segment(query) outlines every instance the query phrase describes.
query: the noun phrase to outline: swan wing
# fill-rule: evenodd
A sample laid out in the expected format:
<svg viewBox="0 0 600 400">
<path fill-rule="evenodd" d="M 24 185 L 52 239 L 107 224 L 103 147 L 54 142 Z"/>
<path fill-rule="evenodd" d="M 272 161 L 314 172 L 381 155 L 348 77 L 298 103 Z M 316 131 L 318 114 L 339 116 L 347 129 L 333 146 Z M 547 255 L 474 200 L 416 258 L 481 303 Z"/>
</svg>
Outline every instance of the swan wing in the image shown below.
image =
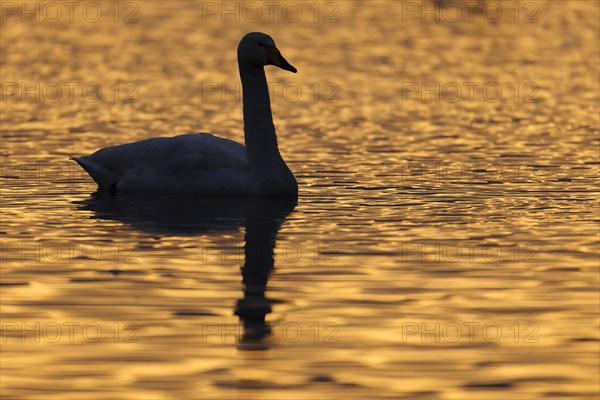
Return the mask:
<svg viewBox="0 0 600 400">
<path fill-rule="evenodd" d="M 91 176 L 101 189 L 115 189 L 122 191 L 165 193 L 206 193 L 222 191 L 224 187 L 233 190 L 243 190 L 238 184 L 246 181 L 243 176 L 247 162 L 245 147 L 239 143 L 209 134 L 187 134 L 173 137 L 159 137 L 102 149 L 89 156 L 77 158 L 72 158 Z"/>
</svg>

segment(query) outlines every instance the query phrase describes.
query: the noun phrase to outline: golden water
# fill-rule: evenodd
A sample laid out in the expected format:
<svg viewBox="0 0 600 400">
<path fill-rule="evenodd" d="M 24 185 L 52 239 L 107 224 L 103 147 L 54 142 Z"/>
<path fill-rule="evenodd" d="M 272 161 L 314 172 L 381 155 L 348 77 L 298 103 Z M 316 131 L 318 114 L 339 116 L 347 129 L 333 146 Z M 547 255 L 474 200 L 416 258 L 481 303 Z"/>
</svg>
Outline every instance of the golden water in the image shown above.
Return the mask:
<svg viewBox="0 0 600 400">
<path fill-rule="evenodd" d="M 104 13 L 99 21 L 75 8 L 72 22 L 63 4 L 61 22 L 51 22 L 53 11 L 39 2 L 41 18 L 23 16 L 22 3 L 2 2 L 1 42 L 2 84 L 1 121 L 2 143 L 1 395 L 7 399 L 286 399 L 341 398 L 475 399 L 597 398 L 599 388 L 598 205 L 599 3 L 595 1 L 492 2 L 504 11 L 499 20 L 482 4 L 456 23 L 451 8 L 434 9 L 434 2 L 355 1 L 278 3 L 270 22 L 263 2 L 260 22 L 243 3 L 229 2 L 229 17 L 221 2 L 142 1 L 134 2 L 93 2 Z M 298 201 L 208 200 L 92 196 L 96 186 L 67 156 L 88 154 L 103 147 L 161 135 L 206 131 L 239 141 L 243 139 L 236 56 L 237 41 L 249 30 L 271 33 L 285 57 L 300 71 L 296 75 L 268 66 L 280 150 L 301 183 Z M 96 86 L 101 86 L 103 98 L 95 101 Z"/>
</svg>

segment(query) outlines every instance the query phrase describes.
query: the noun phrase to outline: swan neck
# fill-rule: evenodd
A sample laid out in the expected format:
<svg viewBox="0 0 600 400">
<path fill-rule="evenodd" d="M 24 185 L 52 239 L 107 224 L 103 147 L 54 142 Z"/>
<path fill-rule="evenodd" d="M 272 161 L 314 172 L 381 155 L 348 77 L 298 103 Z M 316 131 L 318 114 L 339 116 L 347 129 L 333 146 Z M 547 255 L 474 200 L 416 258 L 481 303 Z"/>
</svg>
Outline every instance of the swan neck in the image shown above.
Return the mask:
<svg viewBox="0 0 600 400">
<path fill-rule="evenodd" d="M 263 68 L 243 66 L 239 65 L 243 94 L 243 108 L 244 134 L 247 153 L 249 163 L 255 164 L 259 163 L 270 162 L 281 158 L 278 149 L 275 128 L 273 122 L 266 76 Z"/>
</svg>

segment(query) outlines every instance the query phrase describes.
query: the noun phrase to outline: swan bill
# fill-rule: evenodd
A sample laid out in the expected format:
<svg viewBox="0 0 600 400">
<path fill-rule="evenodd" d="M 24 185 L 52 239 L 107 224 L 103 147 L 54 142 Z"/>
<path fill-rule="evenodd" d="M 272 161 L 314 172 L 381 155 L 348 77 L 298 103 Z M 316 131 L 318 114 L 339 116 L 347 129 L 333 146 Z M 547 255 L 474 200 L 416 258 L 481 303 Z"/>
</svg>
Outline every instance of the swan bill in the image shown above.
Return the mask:
<svg viewBox="0 0 600 400">
<path fill-rule="evenodd" d="M 273 65 L 285 70 L 295 73 L 297 72 L 297 69 L 288 62 L 281 54 L 279 50 L 275 47 L 269 47 L 265 46 L 266 51 L 267 55 L 267 59 L 269 63 L 269 65 Z"/>
</svg>

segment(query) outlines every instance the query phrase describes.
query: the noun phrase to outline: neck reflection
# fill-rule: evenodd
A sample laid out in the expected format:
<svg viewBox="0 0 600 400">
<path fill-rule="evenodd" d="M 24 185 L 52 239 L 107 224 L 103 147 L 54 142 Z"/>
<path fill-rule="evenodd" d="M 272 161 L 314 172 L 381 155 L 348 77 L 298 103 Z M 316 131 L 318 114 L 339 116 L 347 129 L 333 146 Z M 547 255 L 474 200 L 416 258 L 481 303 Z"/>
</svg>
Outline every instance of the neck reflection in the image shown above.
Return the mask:
<svg viewBox="0 0 600 400">
<path fill-rule="evenodd" d="M 265 323 L 266 315 L 271 312 L 271 302 L 265 295 L 269 275 L 274 268 L 274 250 L 276 243 L 276 236 L 284 220 L 296 205 L 296 199 L 270 199 L 266 201 L 257 199 L 249 204 L 246 220 L 246 228 L 244 253 L 245 257 L 243 266 L 241 267 L 244 292 L 244 297 L 238 301 L 234 313 L 239 316 L 243 329 L 242 342 L 246 343 L 259 341 L 270 333 L 270 327 Z"/>
</svg>

